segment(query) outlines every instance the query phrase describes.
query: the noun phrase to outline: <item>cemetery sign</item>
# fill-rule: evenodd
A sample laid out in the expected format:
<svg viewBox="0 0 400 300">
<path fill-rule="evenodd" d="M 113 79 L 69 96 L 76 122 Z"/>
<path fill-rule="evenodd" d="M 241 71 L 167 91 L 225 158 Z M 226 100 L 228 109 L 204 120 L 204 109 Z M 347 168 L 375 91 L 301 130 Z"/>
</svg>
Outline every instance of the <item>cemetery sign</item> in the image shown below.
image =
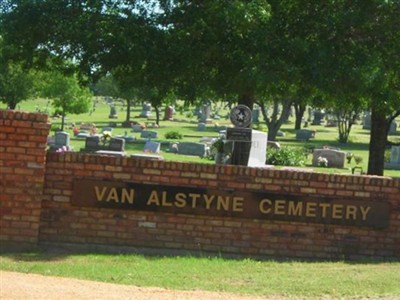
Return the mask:
<svg viewBox="0 0 400 300">
<path fill-rule="evenodd" d="M 73 182 L 73 191 L 71 203 L 75 206 L 138 210 L 213 216 L 220 216 L 282 221 L 312 223 L 344 225 L 380 228 L 386 228 L 389 224 L 389 207 L 388 203 L 353 199 L 346 199 L 330 197 L 297 196 L 258 192 L 240 191 L 186 187 L 102 180 L 92 180 L 75 178 Z"/>
</svg>

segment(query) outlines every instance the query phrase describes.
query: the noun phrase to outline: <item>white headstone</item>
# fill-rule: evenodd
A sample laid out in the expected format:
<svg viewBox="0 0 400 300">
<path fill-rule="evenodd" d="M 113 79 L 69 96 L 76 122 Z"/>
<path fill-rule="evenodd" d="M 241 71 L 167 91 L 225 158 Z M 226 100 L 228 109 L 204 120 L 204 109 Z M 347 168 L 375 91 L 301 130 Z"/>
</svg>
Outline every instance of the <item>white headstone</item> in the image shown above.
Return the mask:
<svg viewBox="0 0 400 300">
<path fill-rule="evenodd" d="M 268 136 L 266 133 L 254 130 L 252 130 L 251 145 L 248 163 L 248 166 L 253 167 L 261 167 L 265 166 L 266 157 L 267 149 L 267 144 Z"/>
</svg>

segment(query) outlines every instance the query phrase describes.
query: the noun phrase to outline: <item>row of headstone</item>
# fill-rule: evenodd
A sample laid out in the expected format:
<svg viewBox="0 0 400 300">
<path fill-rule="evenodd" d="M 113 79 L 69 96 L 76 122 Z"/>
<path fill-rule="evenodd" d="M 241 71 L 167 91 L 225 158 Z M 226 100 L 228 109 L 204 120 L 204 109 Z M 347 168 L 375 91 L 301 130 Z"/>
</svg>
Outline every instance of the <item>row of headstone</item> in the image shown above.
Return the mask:
<svg viewBox="0 0 400 300">
<path fill-rule="evenodd" d="M 93 152 L 93 151 L 104 150 L 110 151 L 123 152 L 125 149 L 125 140 L 121 138 L 111 138 L 109 144 L 106 146 L 101 144 L 101 137 L 97 135 L 95 136 L 91 136 L 86 138 L 85 143 L 85 148 L 82 150 Z"/>
</svg>

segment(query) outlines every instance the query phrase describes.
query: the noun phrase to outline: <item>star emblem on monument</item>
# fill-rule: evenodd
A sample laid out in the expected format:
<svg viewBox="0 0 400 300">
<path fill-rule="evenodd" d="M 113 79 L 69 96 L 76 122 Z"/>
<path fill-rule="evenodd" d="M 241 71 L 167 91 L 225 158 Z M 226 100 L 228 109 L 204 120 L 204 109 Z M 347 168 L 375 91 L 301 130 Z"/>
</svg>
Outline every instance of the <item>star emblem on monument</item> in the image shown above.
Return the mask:
<svg viewBox="0 0 400 300">
<path fill-rule="evenodd" d="M 232 123 L 233 124 L 238 127 L 247 127 L 250 125 L 252 117 L 251 110 L 247 106 L 243 105 L 239 105 L 237 106 L 231 110 L 230 119 Z"/>
</svg>

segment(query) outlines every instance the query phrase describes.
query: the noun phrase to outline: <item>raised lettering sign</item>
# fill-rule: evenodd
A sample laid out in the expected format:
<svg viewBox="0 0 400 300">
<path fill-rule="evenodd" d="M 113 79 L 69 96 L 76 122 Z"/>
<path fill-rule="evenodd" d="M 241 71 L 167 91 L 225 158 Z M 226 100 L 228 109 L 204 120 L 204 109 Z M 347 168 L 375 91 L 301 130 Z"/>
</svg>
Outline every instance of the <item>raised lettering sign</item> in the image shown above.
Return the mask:
<svg viewBox="0 0 400 300">
<path fill-rule="evenodd" d="M 389 222 L 389 204 L 383 202 L 336 198 L 332 197 L 321 197 L 285 195 L 259 192 L 247 192 L 172 186 L 145 184 L 128 182 L 75 179 L 73 185 L 72 206 L 114 208 L 204 215 L 237 217 L 267 220 L 274 220 L 296 222 L 362 226 L 381 228 L 387 227 Z"/>
</svg>

